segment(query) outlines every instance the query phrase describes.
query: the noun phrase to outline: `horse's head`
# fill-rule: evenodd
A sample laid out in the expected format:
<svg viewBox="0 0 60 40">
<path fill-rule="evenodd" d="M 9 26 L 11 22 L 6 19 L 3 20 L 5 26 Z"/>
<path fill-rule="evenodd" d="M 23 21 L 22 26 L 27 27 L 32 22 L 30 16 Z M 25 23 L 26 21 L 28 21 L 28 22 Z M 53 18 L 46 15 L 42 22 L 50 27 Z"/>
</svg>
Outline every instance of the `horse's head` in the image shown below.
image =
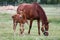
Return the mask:
<svg viewBox="0 0 60 40">
<path fill-rule="evenodd" d="M 42 29 L 42 31 L 45 36 L 48 36 L 48 32 L 49 26 L 49 22 L 45 22 L 42 26 L 41 31 Z"/>
</svg>

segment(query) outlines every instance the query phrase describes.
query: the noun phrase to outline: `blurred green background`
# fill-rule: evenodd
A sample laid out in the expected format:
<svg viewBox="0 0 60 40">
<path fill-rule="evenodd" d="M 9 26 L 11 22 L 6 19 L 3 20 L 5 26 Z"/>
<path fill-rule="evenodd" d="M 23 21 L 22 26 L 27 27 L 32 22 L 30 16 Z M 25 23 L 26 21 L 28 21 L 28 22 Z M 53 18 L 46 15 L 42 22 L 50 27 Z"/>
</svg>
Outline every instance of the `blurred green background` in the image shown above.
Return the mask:
<svg viewBox="0 0 60 40">
<path fill-rule="evenodd" d="M 60 40 L 60 0 L 0 0 L 0 40 Z M 40 36 L 38 35 L 38 29 L 37 29 L 37 21 L 35 21 L 33 22 L 32 29 L 31 29 L 31 34 L 29 36 L 27 32 L 28 32 L 29 25 L 26 24 L 24 26 L 25 27 L 24 35 L 21 35 L 19 36 L 19 29 L 20 29 L 20 26 L 19 25 L 17 25 L 17 29 L 16 29 L 16 36 L 15 37 L 13 32 L 13 22 L 12 22 L 12 18 L 11 18 L 12 14 L 17 11 L 16 10 L 4 10 L 4 8 L 6 8 L 7 7 L 7 5 L 18 5 L 22 3 L 32 3 L 32 2 L 36 2 L 40 4 L 43 4 L 41 6 L 44 10 L 46 14 L 49 22 L 49 36 L 48 36 L 47 37 L 43 35 L 43 33 L 41 32 L 41 35 Z M 2 7 L 4 7 L 3 10 L 1 10 Z M 14 6 L 14 9 L 15 9 L 16 6 Z M 3 6 L 6 6 L 6 7 Z M 2 12 L 4 12 L 2 13 Z M 8 13 L 8 12 L 10 12 Z M 42 27 L 42 26 L 40 25 Z M 8 7 L 9 7 L 9 6 Z M 2 12 L 1 12 L 2 11 Z"/>
<path fill-rule="evenodd" d="M 8 4 L 16 5 L 21 3 L 25 3 L 23 2 L 28 3 L 36 2 L 42 4 L 60 4 L 60 0 L 0 0 L 0 5 L 10 5 Z"/>
</svg>

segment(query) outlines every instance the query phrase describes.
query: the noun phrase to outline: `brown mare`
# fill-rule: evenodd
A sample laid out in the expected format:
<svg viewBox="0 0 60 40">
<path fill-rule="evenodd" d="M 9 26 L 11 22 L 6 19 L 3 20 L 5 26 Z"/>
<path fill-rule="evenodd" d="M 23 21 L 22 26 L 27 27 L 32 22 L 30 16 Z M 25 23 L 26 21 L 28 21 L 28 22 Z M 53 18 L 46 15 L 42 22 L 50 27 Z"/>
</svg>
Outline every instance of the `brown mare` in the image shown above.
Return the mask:
<svg viewBox="0 0 60 40">
<path fill-rule="evenodd" d="M 26 19 L 30 20 L 30 24 L 28 32 L 29 35 L 30 33 L 30 32 L 32 25 L 33 20 L 37 20 L 38 28 L 38 33 L 40 36 L 40 21 L 42 21 L 42 26 L 41 30 L 45 36 L 48 36 L 48 31 L 49 27 L 47 17 L 44 11 L 38 3 L 26 4 L 28 3 L 22 3 L 24 4 L 20 4 L 17 9 L 17 14 L 21 14 L 21 13 L 22 10 L 23 13 L 22 14 L 26 14 L 24 15 L 26 18 Z"/>
<path fill-rule="evenodd" d="M 16 14 L 12 16 L 13 21 L 13 25 L 14 35 L 15 33 L 17 24 L 19 23 L 20 27 L 20 33 L 21 35 L 24 31 L 24 23 L 27 22 L 25 16 L 23 14 L 19 15 L 21 14 Z M 23 16 L 23 17 L 22 18 L 22 16 Z"/>
</svg>

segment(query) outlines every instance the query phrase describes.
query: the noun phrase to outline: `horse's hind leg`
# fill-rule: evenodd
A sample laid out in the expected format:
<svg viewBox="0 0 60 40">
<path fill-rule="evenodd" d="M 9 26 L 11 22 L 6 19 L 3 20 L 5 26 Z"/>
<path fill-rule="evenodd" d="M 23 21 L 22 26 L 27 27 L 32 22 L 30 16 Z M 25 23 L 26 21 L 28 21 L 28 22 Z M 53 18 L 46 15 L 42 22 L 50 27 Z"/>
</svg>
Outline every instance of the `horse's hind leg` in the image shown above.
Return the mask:
<svg viewBox="0 0 60 40">
<path fill-rule="evenodd" d="M 29 35 L 30 33 L 30 32 L 32 25 L 33 20 L 30 20 L 30 24 L 28 32 Z"/>
<path fill-rule="evenodd" d="M 38 33 L 40 36 L 40 20 L 37 20 L 38 24 L 37 22 L 38 26 Z"/>
</svg>

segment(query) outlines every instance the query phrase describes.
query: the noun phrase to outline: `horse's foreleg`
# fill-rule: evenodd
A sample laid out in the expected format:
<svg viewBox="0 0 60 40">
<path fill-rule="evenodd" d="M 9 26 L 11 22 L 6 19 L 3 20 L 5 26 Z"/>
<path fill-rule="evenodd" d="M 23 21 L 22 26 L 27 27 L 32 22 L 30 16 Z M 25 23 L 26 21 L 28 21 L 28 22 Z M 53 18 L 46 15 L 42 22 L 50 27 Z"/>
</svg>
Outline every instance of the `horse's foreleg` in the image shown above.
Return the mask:
<svg viewBox="0 0 60 40">
<path fill-rule="evenodd" d="M 33 20 L 30 20 L 30 24 L 28 32 L 29 35 L 30 33 L 30 32 L 32 25 Z"/>
<path fill-rule="evenodd" d="M 42 24 L 42 26 L 41 31 L 44 32 L 45 31 L 45 27 L 43 26 L 46 26 Z"/>
<path fill-rule="evenodd" d="M 38 33 L 40 36 L 40 20 L 37 20 L 38 24 Z"/>
</svg>

